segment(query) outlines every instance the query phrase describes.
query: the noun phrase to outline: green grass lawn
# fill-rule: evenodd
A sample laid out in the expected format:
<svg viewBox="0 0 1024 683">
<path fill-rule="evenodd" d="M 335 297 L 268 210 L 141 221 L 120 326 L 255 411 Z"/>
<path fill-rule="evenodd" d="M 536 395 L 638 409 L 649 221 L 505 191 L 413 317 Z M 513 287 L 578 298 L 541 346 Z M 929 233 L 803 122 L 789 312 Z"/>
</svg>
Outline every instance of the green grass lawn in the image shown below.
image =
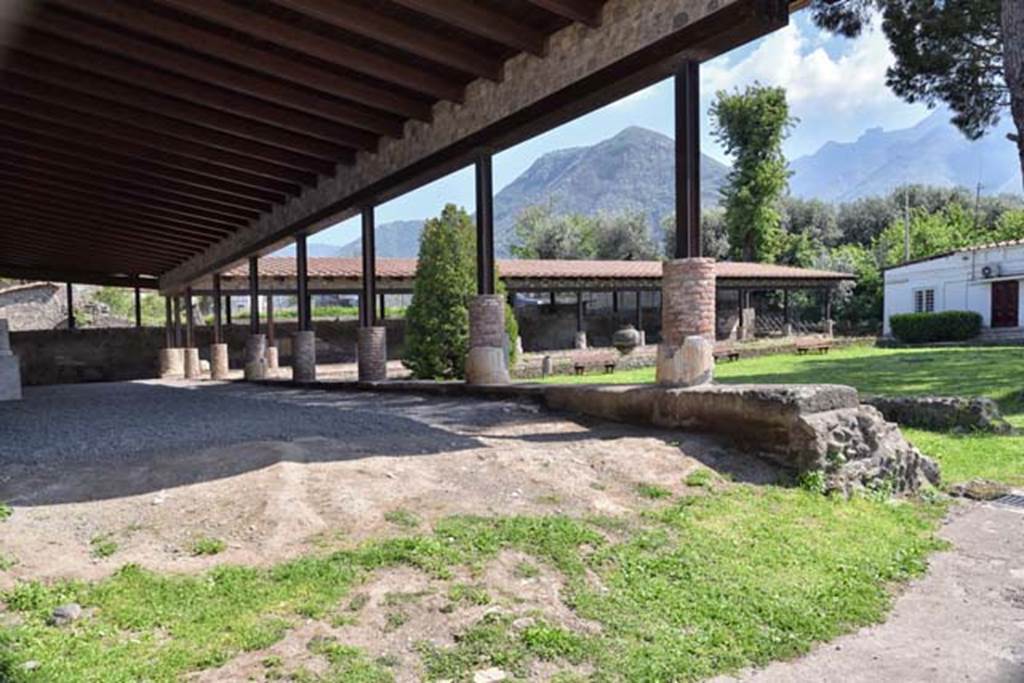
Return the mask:
<svg viewBox="0 0 1024 683">
<path fill-rule="evenodd" d="M 1024 347 L 960 347 L 921 349 L 889 349 L 870 346 L 856 346 L 832 350 L 828 355 L 807 355 L 785 354 L 757 357 L 719 364 L 716 369 L 716 380 L 725 383 L 835 383 L 852 385 L 862 392 L 883 394 L 988 396 L 998 402 L 1005 416 L 1015 427 L 1024 428 Z M 906 434 L 915 444 L 942 463 L 944 479 L 950 483 L 979 477 L 1024 487 L 1024 436 L 1000 436 L 985 434 L 962 435 L 907 429 Z M 556 376 L 543 380 L 552 383 L 648 383 L 654 381 L 654 368 L 642 368 L 608 375 Z"/>
<path fill-rule="evenodd" d="M 883 619 L 890 604 L 892 584 L 922 573 L 928 553 L 941 546 L 933 534 L 944 506 L 938 503 L 829 498 L 797 488 L 760 487 L 720 482 L 700 485 L 701 495 L 652 499 L 637 496 L 637 512 L 610 519 L 579 519 L 558 515 L 539 517 L 456 517 L 442 520 L 431 530 L 326 555 L 304 557 L 269 569 L 223 566 L 199 576 L 159 575 L 128 565 L 111 578 L 95 583 L 22 584 L 2 597 L 9 614 L 0 613 L 0 680 L 7 682 L 52 681 L 173 681 L 195 671 L 217 667 L 243 652 L 264 649 L 310 618 L 339 625 L 359 619 L 367 600 L 358 600 L 360 586 L 381 569 L 408 565 L 448 582 L 452 613 L 488 603 L 488 615 L 464 620 L 452 645 L 414 644 L 426 679 L 471 680 L 474 671 L 494 666 L 523 677 L 533 663 L 543 661 L 563 672 L 552 680 L 579 681 L 578 671 L 590 670 L 594 681 L 662 681 L 693 680 L 806 652 L 813 643 Z M 523 608 L 514 600 L 454 581 L 457 567 L 479 570 L 505 548 L 530 555 L 524 582 L 543 566 L 563 579 L 562 599 L 580 617 L 601 627 L 575 630 L 538 611 L 526 627 L 513 624 Z M 369 653 L 333 638 L 315 638 L 306 645 L 310 652 L 323 658 L 326 673 L 318 674 L 275 656 L 263 659 L 267 680 L 381 682 L 393 680 L 396 658 L 390 653 Z M 72 600 L 81 604 L 87 615 L 63 628 L 46 624 L 53 607 Z M 388 628 L 400 629 L 404 619 L 395 617 Z"/>
</svg>

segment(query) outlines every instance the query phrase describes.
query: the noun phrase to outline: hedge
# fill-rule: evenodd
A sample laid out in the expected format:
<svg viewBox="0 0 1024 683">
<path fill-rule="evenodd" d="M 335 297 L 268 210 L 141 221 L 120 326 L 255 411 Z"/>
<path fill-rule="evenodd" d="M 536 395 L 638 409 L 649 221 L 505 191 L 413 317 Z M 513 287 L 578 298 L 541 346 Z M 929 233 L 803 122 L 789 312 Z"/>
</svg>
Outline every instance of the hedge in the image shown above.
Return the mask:
<svg viewBox="0 0 1024 683">
<path fill-rule="evenodd" d="M 918 343 L 960 341 L 971 339 L 980 333 L 982 322 L 982 316 L 976 312 L 966 311 L 947 311 L 934 313 L 915 313 L 891 315 L 890 322 L 893 335 L 899 340 L 906 343 Z"/>
</svg>

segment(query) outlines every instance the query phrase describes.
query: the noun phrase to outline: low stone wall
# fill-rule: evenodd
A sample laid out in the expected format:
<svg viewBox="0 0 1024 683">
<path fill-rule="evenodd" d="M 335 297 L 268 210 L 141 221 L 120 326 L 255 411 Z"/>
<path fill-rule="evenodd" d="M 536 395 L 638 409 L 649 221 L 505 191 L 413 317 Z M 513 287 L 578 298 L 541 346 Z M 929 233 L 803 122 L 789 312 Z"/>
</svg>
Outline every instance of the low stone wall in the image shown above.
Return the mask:
<svg viewBox="0 0 1024 683">
<path fill-rule="evenodd" d="M 975 397 L 909 396 L 876 396 L 863 396 L 862 401 L 877 408 L 887 419 L 905 426 L 934 430 L 981 431 L 1008 434 L 1013 432 L 1012 426 L 1003 418 L 997 404 L 992 399 Z"/>
</svg>

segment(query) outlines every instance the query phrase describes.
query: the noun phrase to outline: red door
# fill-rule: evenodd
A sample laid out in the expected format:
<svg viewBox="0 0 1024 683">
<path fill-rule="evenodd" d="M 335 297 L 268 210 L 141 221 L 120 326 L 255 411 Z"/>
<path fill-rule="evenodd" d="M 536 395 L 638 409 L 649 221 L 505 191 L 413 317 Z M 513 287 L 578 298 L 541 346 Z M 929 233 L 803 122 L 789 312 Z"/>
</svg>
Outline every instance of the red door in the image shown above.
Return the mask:
<svg viewBox="0 0 1024 683">
<path fill-rule="evenodd" d="M 1017 327 L 1019 323 L 1018 315 L 1019 311 L 1019 281 L 1002 281 L 992 283 L 992 327 Z"/>
</svg>

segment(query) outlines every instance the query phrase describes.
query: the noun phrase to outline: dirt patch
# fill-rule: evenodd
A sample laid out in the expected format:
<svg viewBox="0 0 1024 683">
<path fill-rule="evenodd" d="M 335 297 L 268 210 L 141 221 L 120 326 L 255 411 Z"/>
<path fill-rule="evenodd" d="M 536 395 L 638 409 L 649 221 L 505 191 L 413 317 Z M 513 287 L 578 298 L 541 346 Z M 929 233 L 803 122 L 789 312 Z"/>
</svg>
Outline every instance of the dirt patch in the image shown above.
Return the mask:
<svg viewBox="0 0 1024 683">
<path fill-rule="evenodd" d="M 637 495 L 638 484 L 651 484 L 681 495 L 695 492 L 682 481 L 691 472 L 706 465 L 747 481 L 771 481 L 777 474 L 772 467 L 704 437 L 583 421 L 541 411 L 536 406 L 494 402 L 259 390 L 238 387 L 238 410 L 257 402 L 264 417 L 266 401 L 281 402 L 283 411 L 307 407 L 310 418 L 328 422 L 335 433 L 340 425 L 352 424 L 352 438 L 315 436 L 233 443 L 186 451 L 167 448 L 167 440 L 155 438 L 143 455 L 114 461 L 99 450 L 92 458 L 5 466 L 0 484 L 0 499 L 11 502 L 15 513 L 0 526 L 0 556 L 14 563 L 0 574 L 0 589 L 25 578 L 100 578 L 131 562 L 159 571 L 196 572 L 220 563 L 264 566 L 308 552 L 350 547 L 366 539 L 428 530 L 436 519 L 455 514 L 494 515 L 559 513 L 614 516 L 657 503 Z M 217 555 L 194 555 L 193 544 L 202 538 L 223 540 L 226 548 Z M 97 554 L 97 537 L 115 543 L 113 552 Z M 360 429 L 369 416 L 392 429 Z M 173 439 L 175 414 L 160 415 Z M 200 391 L 181 400 L 203 400 Z"/>
</svg>

